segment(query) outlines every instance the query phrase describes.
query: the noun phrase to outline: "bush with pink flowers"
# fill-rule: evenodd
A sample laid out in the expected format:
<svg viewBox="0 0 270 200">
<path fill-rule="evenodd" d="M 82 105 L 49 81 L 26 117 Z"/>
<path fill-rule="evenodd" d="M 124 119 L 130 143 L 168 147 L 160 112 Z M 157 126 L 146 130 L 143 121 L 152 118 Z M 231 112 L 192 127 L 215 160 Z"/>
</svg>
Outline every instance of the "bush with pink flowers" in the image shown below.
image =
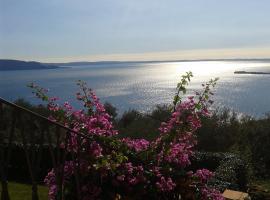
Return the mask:
<svg viewBox="0 0 270 200">
<path fill-rule="evenodd" d="M 208 181 L 215 175 L 206 169 L 201 169 L 194 172 L 187 169 L 191 164 L 191 159 L 194 154 L 194 147 L 196 144 L 196 130 L 200 128 L 201 124 L 201 117 L 209 116 L 209 107 L 212 103 L 211 96 L 211 88 L 215 86 L 217 79 L 211 80 L 203 85 L 203 90 L 184 99 L 180 96 L 186 93 L 186 87 L 190 81 L 192 74 L 190 71 L 181 77 L 183 78 L 177 86 L 177 91 L 173 101 L 171 118 L 167 121 L 161 123 L 159 130 L 159 136 L 153 141 L 148 141 L 144 139 L 138 139 L 122 138 L 118 136 L 118 132 L 114 128 L 110 117 L 106 112 L 103 105 L 92 90 L 87 88 L 87 84 L 79 80 L 78 85 L 80 90 L 76 95 L 77 99 L 83 103 L 84 109 L 80 110 L 75 110 L 67 101 L 62 105 L 57 104 L 57 98 L 51 98 L 47 97 L 47 91 L 33 84 L 31 86 L 38 97 L 48 102 L 48 109 L 52 111 L 51 120 L 62 124 L 74 130 L 74 133 L 71 133 L 67 149 L 70 154 L 75 155 L 76 159 L 67 159 L 64 164 L 58 167 L 63 167 L 64 174 L 61 188 L 57 187 L 57 183 L 55 169 L 51 170 L 45 179 L 45 183 L 49 188 L 49 196 L 50 200 L 58 199 L 60 191 L 62 191 L 65 199 L 81 199 L 85 200 L 96 199 L 184 199 L 219 200 L 223 199 L 219 191 L 208 186 Z M 80 188 L 76 182 L 76 173 L 80 173 Z M 79 136 L 75 133 L 83 134 L 88 137 Z"/>
</svg>

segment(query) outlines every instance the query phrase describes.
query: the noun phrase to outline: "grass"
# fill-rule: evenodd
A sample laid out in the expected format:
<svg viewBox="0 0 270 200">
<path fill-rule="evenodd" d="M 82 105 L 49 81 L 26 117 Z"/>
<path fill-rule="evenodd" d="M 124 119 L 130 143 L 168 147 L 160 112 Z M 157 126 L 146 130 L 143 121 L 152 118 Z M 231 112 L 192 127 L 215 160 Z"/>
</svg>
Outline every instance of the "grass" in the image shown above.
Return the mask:
<svg viewBox="0 0 270 200">
<path fill-rule="evenodd" d="M 13 200 L 27 200 L 31 199 L 31 192 L 32 190 L 31 185 L 27 184 L 16 183 L 14 182 L 9 182 L 8 186 L 9 190 L 10 199 Z M 47 200 L 48 198 L 48 188 L 45 186 L 38 185 L 38 190 L 39 200 Z M 0 186 L 0 193 L 2 189 Z"/>
<path fill-rule="evenodd" d="M 255 185 L 259 186 L 265 190 L 268 190 L 266 191 L 270 192 L 270 179 L 266 180 L 261 180 L 255 181 Z"/>
<path fill-rule="evenodd" d="M 267 180 L 257 180 L 253 182 L 249 191 L 249 193 L 251 197 L 251 199 L 257 200 L 261 200 L 270 199 L 270 180 L 268 179 L 269 180 L 265 179 Z"/>
</svg>

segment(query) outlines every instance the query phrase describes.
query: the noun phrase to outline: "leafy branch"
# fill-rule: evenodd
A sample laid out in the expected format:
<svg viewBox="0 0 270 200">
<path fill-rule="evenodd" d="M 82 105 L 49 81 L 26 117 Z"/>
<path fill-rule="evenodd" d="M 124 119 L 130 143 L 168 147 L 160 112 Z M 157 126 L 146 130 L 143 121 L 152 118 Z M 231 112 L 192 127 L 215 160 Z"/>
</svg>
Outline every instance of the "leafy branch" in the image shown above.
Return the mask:
<svg viewBox="0 0 270 200">
<path fill-rule="evenodd" d="M 187 88 L 186 90 L 186 85 L 187 87 L 190 81 L 191 77 L 193 77 L 193 76 L 192 72 L 186 72 L 186 74 L 181 76 L 182 77 L 180 82 L 178 83 L 176 88 L 177 90 L 177 91 L 174 97 L 173 104 L 173 111 L 175 111 L 177 104 L 181 103 L 182 97 L 181 99 L 180 93 L 186 94 Z"/>
</svg>

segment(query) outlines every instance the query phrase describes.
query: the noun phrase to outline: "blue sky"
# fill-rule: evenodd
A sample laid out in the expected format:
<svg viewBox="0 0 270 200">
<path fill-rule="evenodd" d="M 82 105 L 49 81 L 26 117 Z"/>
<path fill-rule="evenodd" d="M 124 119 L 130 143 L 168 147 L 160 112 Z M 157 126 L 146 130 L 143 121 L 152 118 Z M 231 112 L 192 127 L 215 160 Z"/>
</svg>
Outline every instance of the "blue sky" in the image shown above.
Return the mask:
<svg viewBox="0 0 270 200">
<path fill-rule="evenodd" d="M 48 61 L 97 60 L 130 60 L 177 59 L 255 57 L 270 57 L 270 0 L 154 0 L 0 0 L 0 58 L 7 58 Z"/>
</svg>

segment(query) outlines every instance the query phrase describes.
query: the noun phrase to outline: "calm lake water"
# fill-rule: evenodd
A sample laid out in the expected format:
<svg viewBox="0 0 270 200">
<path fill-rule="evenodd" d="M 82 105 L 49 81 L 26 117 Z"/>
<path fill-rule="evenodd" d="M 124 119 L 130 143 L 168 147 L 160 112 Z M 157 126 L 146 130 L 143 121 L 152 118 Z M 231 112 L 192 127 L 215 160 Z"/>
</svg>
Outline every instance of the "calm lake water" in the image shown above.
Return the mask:
<svg viewBox="0 0 270 200">
<path fill-rule="evenodd" d="M 80 79 L 86 81 L 91 88 L 94 89 L 103 102 L 108 101 L 118 108 L 118 112 L 122 113 L 124 111 L 133 108 L 143 111 L 149 110 L 158 104 L 171 103 L 175 90 L 176 85 L 179 80 L 181 75 L 187 71 L 192 71 L 194 76 L 190 85 L 190 94 L 201 89 L 201 84 L 212 78 L 219 77 L 220 79 L 214 93 L 215 106 L 230 108 L 240 113 L 248 114 L 257 117 L 263 116 L 265 113 L 270 111 L 270 75 L 261 75 L 233 74 L 237 70 L 270 72 L 270 62 L 232 61 L 199 61 L 195 62 L 172 62 L 150 63 L 133 63 L 93 64 L 86 66 L 77 66 L 61 69 L 39 70 L 11 71 L 0 71 L 0 96 L 9 100 L 14 100 L 18 98 L 24 98 L 34 103 L 40 103 L 26 86 L 28 83 L 33 82 L 43 87 L 50 89 L 50 94 L 59 96 L 64 100 L 74 103 L 76 107 L 80 106 L 75 101 L 75 93 L 77 90 L 76 81 Z"/>
</svg>

